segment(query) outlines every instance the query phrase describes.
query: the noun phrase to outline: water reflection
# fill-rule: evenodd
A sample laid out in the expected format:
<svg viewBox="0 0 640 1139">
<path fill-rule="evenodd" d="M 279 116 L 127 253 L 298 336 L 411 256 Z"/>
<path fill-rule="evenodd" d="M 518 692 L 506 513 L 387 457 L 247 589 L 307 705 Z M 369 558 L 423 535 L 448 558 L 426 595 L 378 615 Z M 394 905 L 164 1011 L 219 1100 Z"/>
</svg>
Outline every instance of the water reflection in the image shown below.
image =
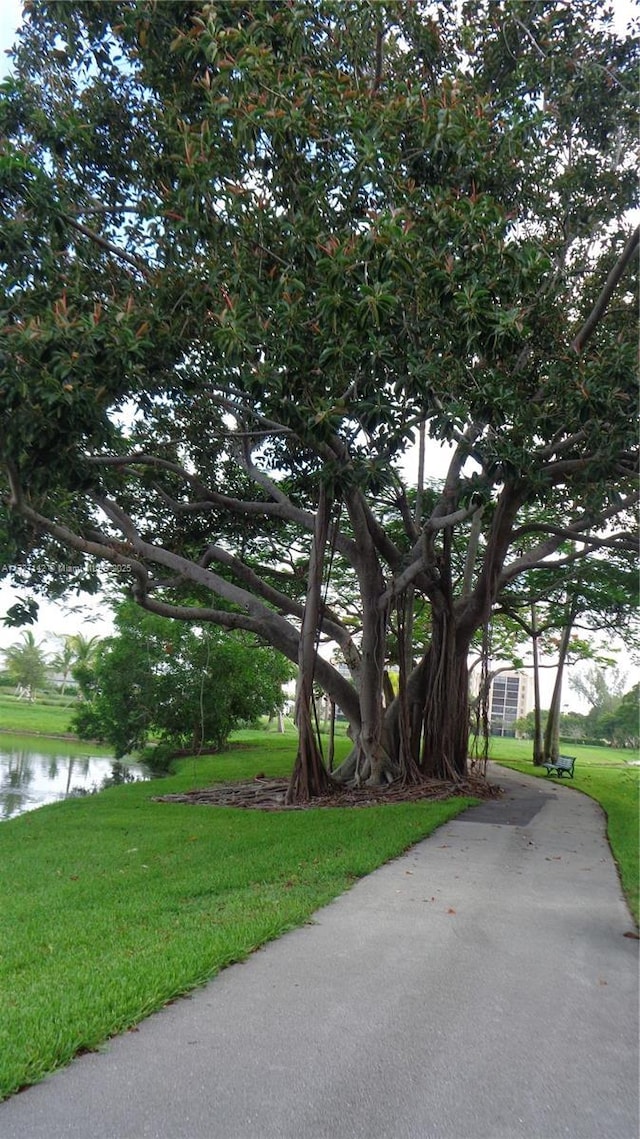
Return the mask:
<svg viewBox="0 0 640 1139">
<path fill-rule="evenodd" d="M 76 795 L 88 794 L 106 785 L 147 778 L 146 771 L 139 765 L 122 763 L 111 758 L 79 754 L 70 754 L 64 743 L 48 741 L 35 741 L 21 737 L 0 737 L 0 820 L 7 819 L 40 806 Z"/>
</svg>

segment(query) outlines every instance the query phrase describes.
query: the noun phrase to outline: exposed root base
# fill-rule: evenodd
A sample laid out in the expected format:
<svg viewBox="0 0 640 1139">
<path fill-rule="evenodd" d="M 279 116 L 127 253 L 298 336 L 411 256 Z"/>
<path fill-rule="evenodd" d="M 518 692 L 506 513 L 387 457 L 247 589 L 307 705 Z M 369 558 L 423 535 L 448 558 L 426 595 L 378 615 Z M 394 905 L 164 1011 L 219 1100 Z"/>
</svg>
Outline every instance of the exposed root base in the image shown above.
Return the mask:
<svg viewBox="0 0 640 1139">
<path fill-rule="evenodd" d="M 501 789 L 483 778 L 473 775 L 461 781 L 428 780 L 409 786 L 396 783 L 385 786 L 353 788 L 335 788 L 325 795 L 300 803 L 286 804 L 285 799 L 289 784 L 287 780 L 275 780 L 257 776 L 251 781 L 216 785 L 212 787 L 183 793 L 154 797 L 152 801 L 257 809 L 266 811 L 342 807 L 362 807 L 386 803 L 425 800 L 436 801 L 455 796 L 470 796 L 483 799 L 499 797 Z"/>
</svg>

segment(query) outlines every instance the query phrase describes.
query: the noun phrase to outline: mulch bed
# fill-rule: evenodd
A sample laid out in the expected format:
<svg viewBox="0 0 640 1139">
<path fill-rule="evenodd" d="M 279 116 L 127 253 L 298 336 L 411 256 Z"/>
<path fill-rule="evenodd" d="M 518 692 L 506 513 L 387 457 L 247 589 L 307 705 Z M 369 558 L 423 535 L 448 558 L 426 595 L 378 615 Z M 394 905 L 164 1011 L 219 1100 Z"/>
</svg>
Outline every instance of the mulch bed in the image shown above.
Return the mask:
<svg viewBox="0 0 640 1139">
<path fill-rule="evenodd" d="M 326 795 L 301 803 L 290 805 L 284 803 L 289 781 L 285 779 L 271 779 L 258 774 L 253 780 L 243 782 L 218 784 L 211 787 L 182 793 L 154 797 L 152 801 L 243 808 L 267 811 L 300 810 L 314 808 L 363 807 L 381 804 L 426 800 L 435 801 L 455 796 L 470 796 L 483 799 L 500 797 L 501 789 L 481 776 L 472 775 L 460 782 L 429 780 L 416 785 L 393 784 L 383 787 L 343 788 L 337 785 Z"/>
</svg>

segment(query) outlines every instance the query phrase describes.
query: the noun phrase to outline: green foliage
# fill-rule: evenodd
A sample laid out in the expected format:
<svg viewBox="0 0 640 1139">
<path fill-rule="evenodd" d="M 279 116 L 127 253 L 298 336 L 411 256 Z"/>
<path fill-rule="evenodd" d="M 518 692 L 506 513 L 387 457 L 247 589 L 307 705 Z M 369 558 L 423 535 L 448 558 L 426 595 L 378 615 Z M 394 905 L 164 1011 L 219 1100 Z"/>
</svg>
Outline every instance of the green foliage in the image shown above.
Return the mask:
<svg viewBox="0 0 640 1139">
<path fill-rule="evenodd" d="M 624 748 L 637 749 L 640 739 L 640 700 L 638 683 L 622 696 L 614 694 L 606 686 L 605 674 L 595 668 L 591 673 L 592 678 L 596 676 L 596 687 L 590 686 L 577 677 L 575 688 L 580 687 L 582 694 L 590 690 L 593 697 L 601 702 L 594 704 L 588 713 L 569 712 L 560 714 L 559 731 L 560 740 L 598 745 L 607 742 L 614 748 Z M 534 726 L 534 711 L 514 723 L 515 730 L 527 738 L 533 738 Z M 541 713 L 542 726 L 546 724 L 548 714 L 544 709 Z"/>
<path fill-rule="evenodd" d="M 440 696 L 456 688 L 422 640 L 450 630 L 460 657 L 504 590 L 522 573 L 550 568 L 573 540 L 582 560 L 608 545 L 634 551 L 632 508 L 637 489 L 636 268 L 620 261 L 638 191 L 634 166 L 637 40 L 615 37 L 603 6 L 485 0 L 473 5 L 440 4 L 432 19 L 422 4 L 309 2 L 182 4 L 141 0 L 70 4 L 42 0 L 23 27 L 13 75 L 0 95 L 0 190 L 3 194 L 0 347 L 1 479 L 0 549 L 5 573 L 41 589 L 96 588 L 99 565 L 174 616 L 254 633 L 296 662 L 320 483 L 336 502 L 331 531 L 333 588 L 321 613 L 322 637 L 337 642 L 359 680 L 351 684 L 327 663 L 317 669 L 358 736 L 382 741 L 382 716 L 370 712 L 382 689 L 383 639 L 399 640 L 385 592 L 406 597 L 410 580 L 417 638 L 427 659 L 416 704 L 429 709 L 441 775 L 451 754 L 462 772 L 467 746 Z M 443 489 L 412 495 L 402 464 L 421 424 L 431 438 L 456 447 Z M 574 346 L 611 271 L 621 263 L 620 280 L 583 351 Z M 464 558 L 473 518 L 479 525 L 474 557 Z"/>
<path fill-rule="evenodd" d="M 611 714 L 612 718 L 610 729 L 612 739 L 627 746 L 632 746 L 637 748 L 640 743 L 640 684 L 637 683 L 634 687 L 622 696 L 617 706 Z"/>
<path fill-rule="evenodd" d="M 638 580 L 636 551 L 632 548 L 619 551 L 608 551 L 606 556 L 595 556 L 587 560 L 575 560 L 575 546 L 567 541 L 560 549 L 568 558 L 553 567 L 522 574 L 501 593 L 499 613 L 492 626 L 492 641 L 496 648 L 495 655 L 500 659 L 507 658 L 518 646 L 523 652 L 523 642 L 532 637 L 532 607 L 535 608 L 536 632 L 541 653 L 556 657 L 570 609 L 576 610 L 565 663 L 572 664 L 582 660 L 594 660 L 597 664 L 610 663 L 603 650 L 598 648 L 597 634 L 608 633 L 623 641 L 631 650 L 637 643 L 637 616 L 640 584 Z M 534 544 L 549 517 L 549 510 L 541 511 L 528 508 L 520 535 L 524 547 Z"/>
<path fill-rule="evenodd" d="M 640 710 L 637 684 L 623 695 L 624 676 L 616 668 L 605 670 L 594 665 L 587 673 L 570 678 L 570 683 L 574 690 L 591 705 L 589 711 L 585 718 L 585 735 L 611 742 L 615 747 L 637 747 L 640 736 L 640 725 L 639 720 Z"/>
<path fill-rule="evenodd" d="M 590 709 L 598 714 L 611 711 L 620 702 L 624 680 L 617 669 L 605 670 L 594 665 L 584 674 L 578 674 L 571 677 L 570 686 L 590 705 Z"/>
<path fill-rule="evenodd" d="M 274 711 L 282 702 L 282 686 L 292 673 L 283 657 L 243 636 L 223 633 L 209 627 L 198 630 L 173 620 L 142 612 L 135 604 L 123 602 L 115 611 L 116 635 L 99 644 L 94 663 L 75 670 L 85 702 L 74 713 L 72 725 L 81 738 L 96 738 L 110 742 L 117 758 L 144 746 L 151 734 L 158 735 L 163 743 L 178 747 L 221 747 L 237 723 Z"/>
<path fill-rule="evenodd" d="M 461 67 L 463 31 L 445 9 L 428 68 L 423 55 L 428 22 L 390 5 L 383 86 L 372 90 L 369 70 L 378 27 L 368 6 L 260 5 L 252 19 L 235 3 L 207 7 L 141 4 L 39 5 L 23 35 L 16 79 L 6 80 L 2 110 L 7 139 L 3 170 L 6 192 L 17 207 L 29 199 L 28 222 L 5 223 L 9 273 L 15 286 L 4 334 L 22 362 L 3 390 L 15 416 L 7 446 L 18 466 L 45 458 L 39 478 L 89 490 L 105 482 L 85 457 L 86 449 L 119 444 L 109 411 L 127 397 L 141 402 L 153 431 L 156 393 L 176 402 L 167 455 L 181 438 L 193 445 L 205 423 L 221 428 L 212 389 L 233 383 L 296 435 L 296 451 L 330 431 L 353 440 L 353 478 L 364 484 L 386 476 L 375 452 L 404 449 L 412 414 L 425 408 L 435 433 L 444 436 L 476 413 L 512 428 L 485 441 L 495 463 L 520 464 L 536 430 L 547 436 L 553 414 L 572 422 L 595 402 L 622 415 L 610 360 L 606 385 L 600 359 L 567 385 L 568 362 L 555 351 L 565 339 L 556 307 L 566 303 L 566 288 L 554 284 L 552 260 L 562 246 L 552 188 L 573 215 L 595 207 L 612 149 L 584 92 L 575 170 L 553 168 L 568 126 L 558 108 L 576 104 L 576 73 L 599 85 L 621 131 L 628 120 L 624 79 L 632 65 L 630 53 L 591 25 L 592 5 L 549 21 L 532 12 L 526 37 L 511 5 L 504 5 L 505 39 L 518 47 L 508 66 L 491 11 L 479 8 L 472 57 Z M 521 403 L 533 395 L 538 379 L 505 366 L 512 353 L 537 344 L 541 322 L 554 343 L 544 410 L 524 423 Z M 612 186 L 607 207 L 618 214 L 630 204 L 631 182 L 625 169 Z M 522 221 L 533 215 L 546 232 L 516 240 L 514 209 L 521 199 Z M 559 98 L 543 111 L 531 97 L 543 86 Z M 272 441 L 277 456 L 296 463 L 284 440 Z M 112 467 L 108 484 L 123 483 Z M 356 424 L 369 438 L 356 443 Z M 56 34 L 68 45 L 58 52 Z"/>
<path fill-rule="evenodd" d="M 32 598 L 19 599 L 19 600 L 7 609 L 2 622 L 6 627 L 17 627 L 27 624 L 34 624 L 37 620 L 39 606 L 37 602 Z"/>
<path fill-rule="evenodd" d="M 106 1038 L 131 1026 L 172 999 L 196 987 L 234 961 L 243 960 L 260 945 L 305 922 L 317 908 L 463 810 L 472 800 L 459 798 L 437 803 L 400 804 L 356 810 L 317 810 L 280 813 L 178 806 L 151 802 L 149 785 L 127 784 L 90 797 L 42 808 L 0 827 L 0 908 L 3 914 L 0 986 L 7 994 L 0 1023 L 0 1099 L 67 1063 L 77 1051 L 97 1048 Z M 179 761 L 175 777 L 153 784 L 153 795 L 233 779 L 251 778 L 259 771 L 282 777 L 291 770 L 296 742 L 261 736 L 221 757 Z"/>
</svg>

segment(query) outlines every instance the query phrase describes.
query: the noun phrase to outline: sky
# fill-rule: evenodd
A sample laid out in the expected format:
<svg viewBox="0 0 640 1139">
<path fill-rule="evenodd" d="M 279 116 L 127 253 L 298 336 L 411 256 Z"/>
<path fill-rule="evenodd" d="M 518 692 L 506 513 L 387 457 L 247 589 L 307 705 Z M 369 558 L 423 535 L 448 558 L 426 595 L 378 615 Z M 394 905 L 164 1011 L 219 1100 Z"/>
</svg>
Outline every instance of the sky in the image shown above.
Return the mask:
<svg viewBox="0 0 640 1139">
<path fill-rule="evenodd" d="M 20 26 L 21 19 L 22 3 L 18 0 L 4 0 L 0 7 L 0 53 L 4 53 L 12 45 L 16 29 Z M 6 70 L 6 64 L 3 57 L 0 66 L 2 71 Z"/>
<path fill-rule="evenodd" d="M 64 601 L 55 603 L 39 598 L 39 619 L 33 630 L 37 639 L 44 641 L 47 648 L 54 650 L 59 640 L 66 635 L 80 632 L 88 636 L 107 636 L 113 630 L 109 606 L 93 599 L 87 602 L 81 597 L 72 596 Z M 0 0 L 0 77 L 9 70 L 9 62 L 4 54 L 11 46 L 21 20 L 22 0 Z M 613 4 L 616 26 L 622 31 L 630 20 L 635 19 L 638 13 L 634 0 L 614 0 Z M 426 474 L 431 477 L 443 477 L 446 472 L 447 456 L 446 451 L 434 449 L 429 451 Z M 0 616 L 17 600 L 29 592 L 0 581 Z M 5 628 L 0 622 L 0 650 L 18 639 L 20 630 Z M 547 673 L 543 682 L 543 707 L 548 702 L 554 675 Z M 578 708 L 580 703 L 575 695 L 565 689 L 565 700 L 572 708 Z M 418 464 L 415 458 L 407 464 Z"/>
</svg>

